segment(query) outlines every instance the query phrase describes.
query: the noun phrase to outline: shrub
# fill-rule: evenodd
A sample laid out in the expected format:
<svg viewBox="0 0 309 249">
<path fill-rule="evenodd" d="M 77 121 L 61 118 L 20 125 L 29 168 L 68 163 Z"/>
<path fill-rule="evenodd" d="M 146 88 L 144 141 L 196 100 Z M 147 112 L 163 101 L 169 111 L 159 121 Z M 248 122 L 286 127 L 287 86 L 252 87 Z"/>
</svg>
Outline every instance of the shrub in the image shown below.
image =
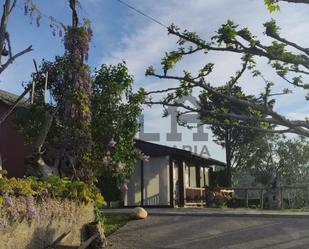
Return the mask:
<svg viewBox="0 0 309 249">
<path fill-rule="evenodd" d="M 98 181 L 97 185 L 101 192 L 107 202 L 116 201 L 120 201 L 122 198 L 122 193 L 119 187 L 119 180 L 114 176 L 110 174 L 105 174 L 98 179 Z"/>
<path fill-rule="evenodd" d="M 31 222 L 34 220 L 37 221 L 47 213 L 51 214 L 51 218 L 61 217 L 65 214 L 66 217 L 70 217 L 71 212 L 80 205 L 91 203 L 97 208 L 105 203 L 103 198 L 98 188 L 93 185 L 88 185 L 84 182 L 75 180 L 73 181 L 67 178 L 60 178 L 56 176 L 50 176 L 43 179 L 39 179 L 34 177 L 30 177 L 22 179 L 12 178 L 0 178 L 0 230 L 4 229 L 14 223 L 24 220 Z"/>
<path fill-rule="evenodd" d="M 78 201 L 86 204 L 91 202 L 97 205 L 104 205 L 104 199 L 101 194 L 97 187 L 93 185 L 88 185 L 81 181 L 72 181 L 67 178 L 60 178 L 57 176 L 50 176 L 46 178 L 40 179 L 34 177 L 30 177 L 22 179 L 12 178 L 0 178 L 0 205 L 4 203 L 6 197 L 16 197 L 23 196 L 27 197 L 31 196 L 37 198 L 43 198 L 47 197 L 56 198 L 69 198 L 67 199 Z"/>
<path fill-rule="evenodd" d="M 207 206 L 212 207 L 227 207 L 227 205 L 232 198 L 232 194 L 225 193 L 222 191 L 221 191 L 218 189 L 210 190 L 209 188 L 206 193 L 206 198 Z"/>
</svg>

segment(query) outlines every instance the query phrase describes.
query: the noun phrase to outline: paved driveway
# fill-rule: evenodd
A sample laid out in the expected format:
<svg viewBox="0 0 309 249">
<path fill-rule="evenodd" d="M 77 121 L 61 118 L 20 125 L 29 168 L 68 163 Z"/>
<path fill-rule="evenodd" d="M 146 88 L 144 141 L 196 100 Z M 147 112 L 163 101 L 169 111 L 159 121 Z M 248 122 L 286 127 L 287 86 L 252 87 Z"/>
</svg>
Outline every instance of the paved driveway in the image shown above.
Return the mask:
<svg viewBox="0 0 309 249">
<path fill-rule="evenodd" d="M 186 248 L 217 249 L 301 249 L 309 249 L 309 218 L 303 217 L 296 218 L 266 217 L 212 217 L 176 216 L 154 216 L 149 217 L 145 220 L 132 221 L 109 237 L 108 248 L 126 249 L 139 248 L 147 249 L 158 248 L 182 249 Z"/>
</svg>

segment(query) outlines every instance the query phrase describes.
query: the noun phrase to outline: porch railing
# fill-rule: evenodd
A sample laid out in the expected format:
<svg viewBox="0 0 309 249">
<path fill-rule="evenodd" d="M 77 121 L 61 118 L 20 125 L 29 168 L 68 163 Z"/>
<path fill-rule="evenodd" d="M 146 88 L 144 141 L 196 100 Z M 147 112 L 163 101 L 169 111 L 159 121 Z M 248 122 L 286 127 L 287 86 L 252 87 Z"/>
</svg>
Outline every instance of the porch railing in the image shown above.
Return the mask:
<svg viewBox="0 0 309 249">
<path fill-rule="evenodd" d="M 205 190 L 204 188 L 196 187 L 186 187 L 185 190 L 185 205 L 188 206 L 204 206 L 205 204 Z"/>
<path fill-rule="evenodd" d="M 227 188 L 223 188 L 216 188 L 216 190 L 228 193 L 234 193 L 239 199 L 243 199 L 245 201 L 244 206 L 249 208 L 249 200 L 255 199 L 259 200 L 259 204 L 262 209 L 264 205 L 264 193 L 265 193 L 272 188 L 258 187 L 233 187 Z M 276 187 L 279 192 L 280 202 L 280 207 L 284 208 L 286 201 L 290 201 L 293 190 L 296 193 L 292 194 L 299 197 L 300 193 L 295 191 L 301 191 L 301 195 L 305 198 L 302 199 L 306 200 L 306 205 L 309 205 L 309 184 L 299 184 L 297 185 L 284 185 Z M 186 187 L 184 195 L 185 197 L 185 206 L 206 206 L 205 199 L 205 189 L 200 187 Z"/>
</svg>

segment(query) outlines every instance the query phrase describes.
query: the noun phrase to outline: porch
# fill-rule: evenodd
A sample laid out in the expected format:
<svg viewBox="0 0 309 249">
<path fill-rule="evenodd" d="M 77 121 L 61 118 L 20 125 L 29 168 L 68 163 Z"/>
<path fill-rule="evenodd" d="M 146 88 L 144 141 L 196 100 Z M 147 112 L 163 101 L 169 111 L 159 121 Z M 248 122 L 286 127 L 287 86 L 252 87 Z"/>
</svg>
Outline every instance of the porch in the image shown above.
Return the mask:
<svg viewBox="0 0 309 249">
<path fill-rule="evenodd" d="M 211 186 L 213 183 L 213 168 L 214 164 L 209 164 L 202 161 L 194 160 L 195 161 L 189 160 L 179 161 L 172 160 L 173 182 L 174 194 L 173 198 L 174 200 L 173 207 L 191 207 L 206 206 L 205 195 L 205 186 Z"/>
<path fill-rule="evenodd" d="M 185 201 L 184 206 L 188 207 L 193 206 L 206 206 L 205 197 L 205 188 L 197 187 L 186 187 L 185 190 Z"/>
<path fill-rule="evenodd" d="M 148 162 L 142 161 L 138 161 L 135 168 L 128 185 L 128 190 L 125 194 L 124 199 L 124 207 L 140 206 L 151 207 L 174 207 L 197 206 L 205 206 L 204 189 L 205 185 L 210 186 L 211 184 L 212 173 L 214 166 L 225 167 L 225 163 L 210 158 L 206 158 L 192 153 L 188 151 L 162 145 L 155 144 L 140 140 L 136 140 L 136 147 L 151 158 Z"/>
</svg>

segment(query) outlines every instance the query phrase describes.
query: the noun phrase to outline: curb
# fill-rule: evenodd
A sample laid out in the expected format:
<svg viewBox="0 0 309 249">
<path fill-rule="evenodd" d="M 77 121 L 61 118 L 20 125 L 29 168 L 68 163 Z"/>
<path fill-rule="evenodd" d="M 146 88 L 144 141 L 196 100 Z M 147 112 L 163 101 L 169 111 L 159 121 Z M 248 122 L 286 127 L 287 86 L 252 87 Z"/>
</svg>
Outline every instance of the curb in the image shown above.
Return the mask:
<svg viewBox="0 0 309 249">
<path fill-rule="evenodd" d="M 152 216 L 181 216 L 204 217 L 248 217 L 281 218 L 302 218 L 309 219 L 309 212 L 297 212 L 291 213 L 285 212 L 281 213 L 275 212 L 274 213 L 270 212 L 260 213 L 232 212 L 228 212 L 224 211 L 220 212 L 199 212 L 201 211 L 195 212 L 175 211 L 161 212 L 158 210 L 155 211 L 150 209 L 145 208 L 149 215 Z M 102 212 L 109 213 L 109 214 L 116 213 L 131 213 L 131 209 L 103 209 Z"/>
<path fill-rule="evenodd" d="M 176 212 L 164 213 L 156 213 L 148 212 L 150 216 L 183 216 L 202 217 L 251 217 L 271 218 L 302 218 L 309 219 L 309 213 L 307 214 L 299 213 L 301 214 L 281 214 L 261 213 L 262 214 L 256 213 L 248 213 L 199 213 L 180 213 Z"/>
</svg>

